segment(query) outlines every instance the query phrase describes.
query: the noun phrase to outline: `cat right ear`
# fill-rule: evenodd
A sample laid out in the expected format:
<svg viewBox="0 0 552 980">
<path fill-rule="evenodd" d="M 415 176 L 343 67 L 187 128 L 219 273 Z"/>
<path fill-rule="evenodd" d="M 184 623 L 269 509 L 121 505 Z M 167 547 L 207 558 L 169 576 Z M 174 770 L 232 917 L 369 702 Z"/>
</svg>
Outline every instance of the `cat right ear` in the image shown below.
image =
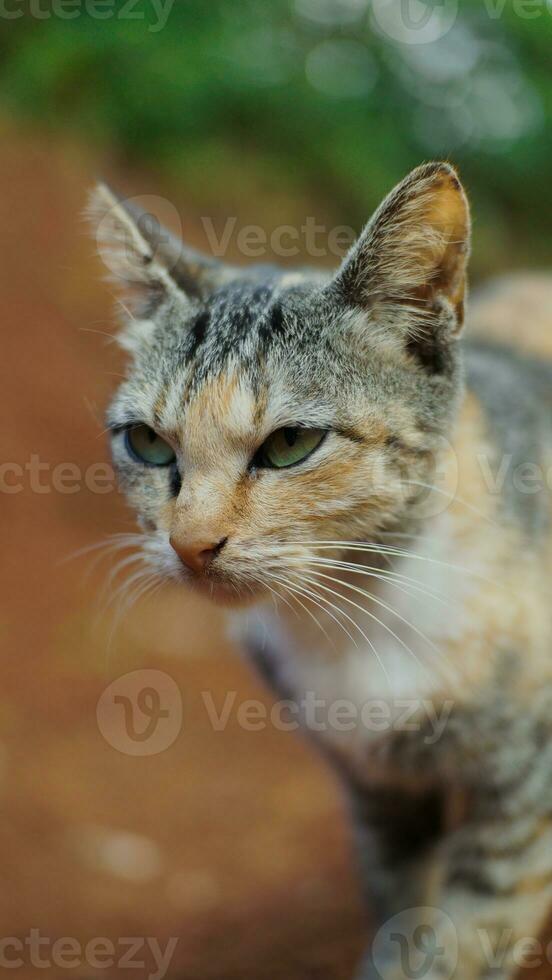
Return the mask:
<svg viewBox="0 0 552 980">
<path fill-rule="evenodd" d="M 99 254 L 108 270 L 109 278 L 118 284 L 128 300 L 139 314 L 150 313 L 170 295 L 190 300 L 202 300 L 235 274 L 230 268 L 207 258 L 182 243 L 161 224 L 157 216 L 134 201 L 121 199 L 105 183 L 100 183 L 92 190 L 86 214 L 92 225 Z M 176 210 L 160 199 L 146 198 L 140 201 L 162 203 L 176 214 Z"/>
<path fill-rule="evenodd" d="M 460 333 L 463 322 L 467 264 L 470 248 L 470 219 L 468 201 L 455 171 L 448 163 L 430 163 L 417 168 L 390 193 L 376 213 L 345 260 L 331 287 L 348 304 L 364 309 L 371 319 L 389 334 L 407 342 L 410 352 L 430 362 L 432 344 L 445 345 Z"/>
</svg>

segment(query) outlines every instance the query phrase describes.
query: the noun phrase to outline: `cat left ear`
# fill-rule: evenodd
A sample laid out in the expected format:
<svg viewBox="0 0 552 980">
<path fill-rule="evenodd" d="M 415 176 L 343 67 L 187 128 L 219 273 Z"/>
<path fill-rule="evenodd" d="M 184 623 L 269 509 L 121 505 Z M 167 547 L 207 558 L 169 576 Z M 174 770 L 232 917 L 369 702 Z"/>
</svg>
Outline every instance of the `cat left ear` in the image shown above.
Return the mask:
<svg viewBox="0 0 552 980">
<path fill-rule="evenodd" d="M 87 216 L 92 224 L 99 253 L 109 271 L 111 278 L 120 285 L 131 301 L 139 301 L 137 306 L 151 310 L 170 293 L 194 299 L 202 299 L 233 275 L 229 268 L 205 257 L 186 246 L 161 225 L 156 216 L 142 209 L 132 202 L 120 198 L 105 184 L 99 183 L 90 194 Z"/>
<path fill-rule="evenodd" d="M 467 265 L 470 247 L 470 217 L 467 199 L 454 168 L 446 163 L 431 163 L 417 168 L 390 193 L 373 217 L 345 260 L 332 285 L 347 303 L 365 308 L 379 324 L 402 332 L 413 344 L 417 335 L 426 339 L 438 325 L 441 337 L 444 330 L 449 338 L 459 334 L 463 324 Z"/>
</svg>

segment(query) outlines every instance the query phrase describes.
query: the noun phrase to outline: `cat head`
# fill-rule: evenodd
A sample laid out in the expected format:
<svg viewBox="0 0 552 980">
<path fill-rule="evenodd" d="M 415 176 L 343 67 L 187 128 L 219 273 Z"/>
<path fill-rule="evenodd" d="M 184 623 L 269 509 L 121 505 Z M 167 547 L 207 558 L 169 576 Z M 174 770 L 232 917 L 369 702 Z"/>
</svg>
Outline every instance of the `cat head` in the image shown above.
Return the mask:
<svg viewBox="0 0 552 980">
<path fill-rule="evenodd" d="M 462 383 L 457 338 L 462 327 L 470 228 L 467 200 L 452 166 L 439 163 L 421 166 L 390 192 L 334 276 L 265 267 L 234 268 L 200 256 L 154 225 L 101 184 L 92 195 L 91 212 L 102 254 L 109 248 L 109 267 L 134 303 L 120 340 L 131 356 L 128 372 L 108 412 L 113 456 L 121 484 L 138 516 L 144 533 L 143 551 L 152 572 L 190 583 L 224 601 L 262 598 L 302 572 L 321 547 L 335 547 L 334 558 L 352 542 L 374 542 L 382 532 L 407 522 L 419 482 L 427 482 L 441 440 L 453 420 Z"/>
</svg>

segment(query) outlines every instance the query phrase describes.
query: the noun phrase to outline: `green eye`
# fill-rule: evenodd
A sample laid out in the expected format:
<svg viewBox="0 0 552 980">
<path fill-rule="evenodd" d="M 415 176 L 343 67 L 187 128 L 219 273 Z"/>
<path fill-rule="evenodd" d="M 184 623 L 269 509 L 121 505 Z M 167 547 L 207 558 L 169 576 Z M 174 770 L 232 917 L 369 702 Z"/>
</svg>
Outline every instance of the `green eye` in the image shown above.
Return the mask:
<svg viewBox="0 0 552 980">
<path fill-rule="evenodd" d="M 139 461 L 150 466 L 169 466 L 175 459 L 175 453 L 169 444 L 158 436 L 156 432 L 147 425 L 140 425 L 127 429 L 125 435 L 126 445 L 130 455 Z"/>
<path fill-rule="evenodd" d="M 267 468 L 286 468 L 303 461 L 320 445 L 326 434 L 326 430 L 295 427 L 287 427 L 274 431 L 261 447 L 257 456 L 258 465 Z"/>
</svg>

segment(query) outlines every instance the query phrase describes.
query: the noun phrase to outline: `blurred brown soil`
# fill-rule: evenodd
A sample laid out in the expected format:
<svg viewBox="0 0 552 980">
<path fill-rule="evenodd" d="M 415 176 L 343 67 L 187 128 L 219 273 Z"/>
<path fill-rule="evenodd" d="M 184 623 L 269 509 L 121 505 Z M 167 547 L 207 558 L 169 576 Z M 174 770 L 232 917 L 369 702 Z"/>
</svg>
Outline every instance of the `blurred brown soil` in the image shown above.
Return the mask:
<svg viewBox="0 0 552 980">
<path fill-rule="evenodd" d="M 26 464 L 35 453 L 50 469 L 39 478 L 51 491 L 32 492 L 26 473 L 24 491 L 1 496 L 2 585 L 0 607 L 2 682 L 0 688 L 0 869 L 0 937 L 28 937 L 32 928 L 51 940 L 72 936 L 83 944 L 95 937 L 156 937 L 164 948 L 169 936 L 180 938 L 167 976 L 184 980 L 348 978 L 364 929 L 352 869 L 350 841 L 338 793 L 326 769 L 299 737 L 274 730 L 244 732 L 233 715 L 225 731 L 213 731 L 200 692 L 209 690 L 219 706 L 228 690 L 237 692 L 237 703 L 250 697 L 271 701 L 223 638 L 220 618 L 209 608 L 178 593 L 137 606 L 109 641 L 113 617 L 98 612 L 98 597 L 109 560 L 89 575 L 91 557 L 62 562 L 68 555 L 117 531 L 133 530 L 132 519 L 117 493 L 58 493 L 51 488 L 51 466 L 67 461 L 85 468 L 107 458 L 101 415 L 122 366 L 115 348 L 102 333 L 115 330 L 111 293 L 81 217 L 87 188 L 98 172 L 112 176 L 117 186 L 175 196 L 149 175 L 125 175 L 80 147 L 4 127 L 0 161 L 3 307 L 1 460 Z M 183 729 L 171 748 L 148 758 L 132 758 L 104 741 L 96 722 L 96 705 L 105 686 L 121 674 L 139 668 L 161 669 L 176 681 L 184 703 Z M 24 966 L 16 976 L 118 977 L 119 969 L 42 970 Z M 195 217 L 182 199 L 174 200 L 193 240 Z M 148 976 L 151 961 L 131 975 Z"/>
</svg>

